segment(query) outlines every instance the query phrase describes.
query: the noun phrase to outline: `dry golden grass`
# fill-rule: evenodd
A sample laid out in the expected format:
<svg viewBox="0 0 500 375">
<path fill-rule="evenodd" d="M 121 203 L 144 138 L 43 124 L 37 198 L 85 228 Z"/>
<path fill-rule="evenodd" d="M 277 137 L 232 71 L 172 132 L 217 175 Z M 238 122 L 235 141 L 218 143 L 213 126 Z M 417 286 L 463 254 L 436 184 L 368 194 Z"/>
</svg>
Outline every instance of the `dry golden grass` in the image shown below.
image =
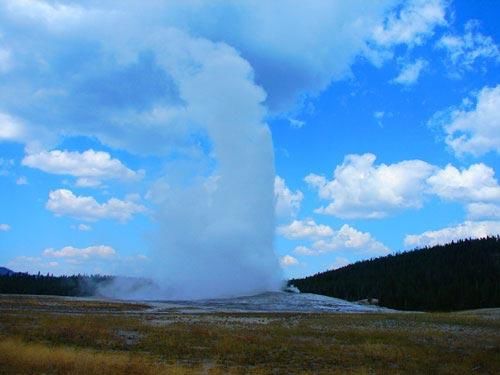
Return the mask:
<svg viewBox="0 0 500 375">
<path fill-rule="evenodd" d="M 64 347 L 57 347 L 40 344 L 30 344 L 14 339 L 5 339 L 0 344 L 0 360 L 1 370 L 5 373 L 19 373 L 23 374 L 36 373 L 73 374 L 146 374 L 167 373 L 166 369 L 152 363 L 139 356 L 133 356 L 122 353 L 101 353 L 90 350 Z"/>
<path fill-rule="evenodd" d="M 500 373 L 500 319 L 480 314 L 298 314 L 271 313 L 179 314 L 175 313 L 159 314 L 146 310 L 142 313 L 103 313 L 94 313 L 78 314 L 28 310 L 24 309 L 3 311 L 0 299 L 0 373 L 72 373 L 99 374 L 138 373 L 144 374 L 163 373 L 266 373 L 383 374 L 416 373 L 421 374 L 495 374 Z M 76 300 L 67 310 L 74 311 L 80 302 Z"/>
</svg>

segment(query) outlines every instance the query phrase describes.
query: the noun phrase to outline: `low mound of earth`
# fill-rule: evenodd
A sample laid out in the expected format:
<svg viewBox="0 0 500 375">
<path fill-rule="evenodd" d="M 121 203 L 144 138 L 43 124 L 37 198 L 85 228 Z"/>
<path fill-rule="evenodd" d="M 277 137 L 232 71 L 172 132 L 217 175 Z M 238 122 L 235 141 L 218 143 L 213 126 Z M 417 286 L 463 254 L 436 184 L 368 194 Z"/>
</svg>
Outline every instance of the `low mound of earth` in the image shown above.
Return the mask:
<svg viewBox="0 0 500 375">
<path fill-rule="evenodd" d="M 176 309 L 181 312 L 263 312 L 339 312 L 337 313 L 390 312 L 395 310 L 374 306 L 354 303 L 339 299 L 315 294 L 303 293 L 268 292 L 252 296 L 198 300 L 180 301 L 145 301 L 144 303 L 153 305 L 155 309 L 160 310 Z"/>
</svg>

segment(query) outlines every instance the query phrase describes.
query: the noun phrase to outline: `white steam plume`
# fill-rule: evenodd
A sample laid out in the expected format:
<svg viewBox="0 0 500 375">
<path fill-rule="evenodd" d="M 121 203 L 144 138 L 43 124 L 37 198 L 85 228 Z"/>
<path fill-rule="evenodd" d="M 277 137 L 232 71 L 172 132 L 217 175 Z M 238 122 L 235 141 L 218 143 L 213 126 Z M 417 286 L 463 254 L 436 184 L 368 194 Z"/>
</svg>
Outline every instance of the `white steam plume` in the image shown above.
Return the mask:
<svg viewBox="0 0 500 375">
<path fill-rule="evenodd" d="M 160 207 L 157 213 L 158 231 L 154 238 L 150 255 L 151 267 L 147 275 L 153 278 L 157 285 L 154 289 L 127 287 L 115 283 L 115 289 L 103 291 L 113 296 L 133 298 L 198 298 L 243 295 L 279 289 L 282 279 L 278 261 L 273 249 L 274 229 L 274 160 L 271 135 L 267 125 L 262 121 L 266 111 L 262 104 L 265 99 L 265 92 L 253 82 L 252 67 L 233 49 L 224 44 L 216 44 L 203 39 L 194 39 L 183 33 L 169 30 L 163 37 L 159 62 L 172 76 L 176 82 L 183 105 L 176 114 L 184 123 L 188 123 L 211 144 L 203 157 L 193 160 L 172 162 L 167 173 L 157 184 L 164 188 L 153 189 L 150 196 Z"/>
</svg>

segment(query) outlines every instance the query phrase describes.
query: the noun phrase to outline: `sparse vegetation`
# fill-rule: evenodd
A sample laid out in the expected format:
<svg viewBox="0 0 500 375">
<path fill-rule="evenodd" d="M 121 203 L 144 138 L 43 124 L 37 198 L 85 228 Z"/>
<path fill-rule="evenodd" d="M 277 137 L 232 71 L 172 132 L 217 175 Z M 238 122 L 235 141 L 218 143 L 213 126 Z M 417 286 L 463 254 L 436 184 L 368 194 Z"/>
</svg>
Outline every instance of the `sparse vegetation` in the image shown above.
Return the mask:
<svg viewBox="0 0 500 375">
<path fill-rule="evenodd" d="M 5 296 L 0 298 L 0 373 L 82 373 L 89 374 L 224 373 L 357 373 L 425 373 L 466 374 L 473 373 L 494 374 L 500 372 L 500 323 L 498 311 L 458 313 L 331 314 L 254 313 L 223 313 L 183 314 L 175 310 L 163 311 L 149 309 L 142 305 L 62 299 L 58 304 L 51 298 Z"/>
</svg>

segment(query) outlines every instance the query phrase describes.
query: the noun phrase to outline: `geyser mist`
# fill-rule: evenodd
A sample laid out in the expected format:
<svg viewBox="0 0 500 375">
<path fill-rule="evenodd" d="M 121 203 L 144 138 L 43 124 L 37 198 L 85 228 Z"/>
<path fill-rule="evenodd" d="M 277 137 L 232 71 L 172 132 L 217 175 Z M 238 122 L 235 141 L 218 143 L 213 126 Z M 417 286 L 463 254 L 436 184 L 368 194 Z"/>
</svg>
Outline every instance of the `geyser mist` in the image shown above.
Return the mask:
<svg viewBox="0 0 500 375">
<path fill-rule="evenodd" d="M 133 285 L 117 281 L 103 292 L 111 296 L 125 298 L 183 299 L 247 295 L 281 288 L 283 278 L 273 249 L 274 235 L 274 159 L 271 135 L 268 126 L 263 121 L 265 110 L 262 103 L 265 99 L 265 92 L 253 82 L 253 73 L 250 65 L 229 46 L 196 39 L 177 33 L 167 35 L 178 43 L 164 48 L 160 61 L 176 82 L 182 103 L 173 120 L 189 125 L 193 132 L 208 145 L 202 153 L 199 148 L 193 157 L 170 161 L 163 177 L 150 190 L 150 199 L 156 203 L 155 217 L 157 228 L 151 242 L 150 264 L 144 277 L 153 279 L 155 286 Z"/>
</svg>

